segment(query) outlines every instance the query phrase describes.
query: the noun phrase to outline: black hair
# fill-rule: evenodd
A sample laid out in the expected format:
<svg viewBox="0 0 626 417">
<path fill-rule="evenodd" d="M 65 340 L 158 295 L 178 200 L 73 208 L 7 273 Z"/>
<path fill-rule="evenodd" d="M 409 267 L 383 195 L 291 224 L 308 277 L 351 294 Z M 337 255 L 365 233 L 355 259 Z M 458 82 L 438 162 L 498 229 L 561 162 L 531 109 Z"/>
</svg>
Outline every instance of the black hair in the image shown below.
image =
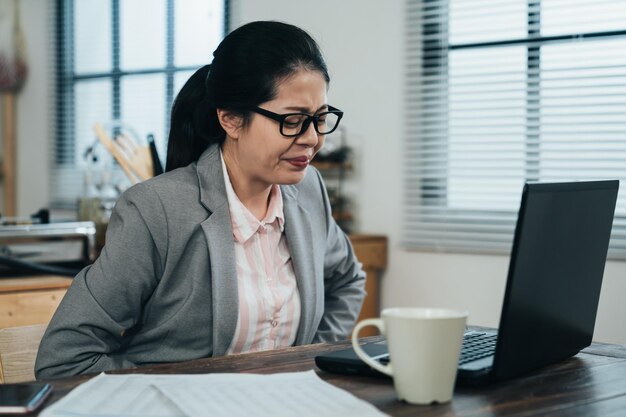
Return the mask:
<svg viewBox="0 0 626 417">
<path fill-rule="evenodd" d="M 330 81 L 327 68 L 319 47 L 315 41 L 307 32 L 293 25 L 272 21 L 258 21 L 241 26 L 226 36 L 214 52 L 212 63 L 197 70 L 182 87 L 173 104 L 168 142 L 166 172 L 185 166 L 197 160 L 201 154 L 212 143 L 224 144 L 226 135 L 217 118 L 217 108 L 237 112 L 242 118 L 244 126 L 249 122 L 251 108 L 276 98 L 278 83 L 302 69 L 320 72 L 326 81 Z"/>
</svg>

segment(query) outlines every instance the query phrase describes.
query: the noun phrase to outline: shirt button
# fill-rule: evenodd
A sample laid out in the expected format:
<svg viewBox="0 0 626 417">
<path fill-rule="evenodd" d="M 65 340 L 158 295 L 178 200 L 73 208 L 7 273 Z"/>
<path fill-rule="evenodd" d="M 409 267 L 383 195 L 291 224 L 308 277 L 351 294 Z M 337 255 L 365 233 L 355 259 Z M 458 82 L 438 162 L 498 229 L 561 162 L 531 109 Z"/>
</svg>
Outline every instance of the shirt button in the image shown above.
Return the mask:
<svg viewBox="0 0 626 417">
<path fill-rule="evenodd" d="M 278 323 L 276 320 L 273 320 L 271 323 L 272 326 L 275 327 L 279 324 Z"/>
</svg>

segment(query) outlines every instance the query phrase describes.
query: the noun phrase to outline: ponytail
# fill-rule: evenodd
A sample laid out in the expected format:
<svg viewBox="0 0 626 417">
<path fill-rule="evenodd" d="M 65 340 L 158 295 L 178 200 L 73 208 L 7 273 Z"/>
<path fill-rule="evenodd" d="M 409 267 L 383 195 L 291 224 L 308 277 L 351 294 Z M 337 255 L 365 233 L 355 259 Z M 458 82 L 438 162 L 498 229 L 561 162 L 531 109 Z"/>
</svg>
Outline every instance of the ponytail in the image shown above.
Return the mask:
<svg viewBox="0 0 626 417">
<path fill-rule="evenodd" d="M 199 156 L 213 143 L 222 143 L 225 138 L 225 133 L 219 123 L 215 106 L 210 103 L 207 97 L 205 85 L 210 69 L 210 65 L 205 65 L 196 71 L 184 85 L 178 94 L 174 102 L 171 114 L 170 133 L 169 131 L 166 165 L 166 172 L 185 166 L 197 160 Z"/>
</svg>

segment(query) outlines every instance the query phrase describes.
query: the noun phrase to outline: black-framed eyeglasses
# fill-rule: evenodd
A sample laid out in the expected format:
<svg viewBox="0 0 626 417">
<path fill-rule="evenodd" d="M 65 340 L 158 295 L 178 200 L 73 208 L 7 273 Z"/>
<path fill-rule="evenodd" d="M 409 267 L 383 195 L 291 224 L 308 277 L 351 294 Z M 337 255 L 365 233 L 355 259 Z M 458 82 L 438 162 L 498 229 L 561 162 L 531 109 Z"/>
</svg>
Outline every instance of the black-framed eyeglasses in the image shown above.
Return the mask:
<svg viewBox="0 0 626 417">
<path fill-rule="evenodd" d="M 338 126 L 340 121 L 343 116 L 343 112 L 335 107 L 328 106 L 328 110 L 314 115 L 310 115 L 305 113 L 296 113 L 280 114 L 269 111 L 259 107 L 254 107 L 249 110 L 279 122 L 280 126 L 280 132 L 283 136 L 291 138 L 302 135 L 313 121 L 314 130 L 320 135 L 326 135 L 332 133 Z"/>
</svg>

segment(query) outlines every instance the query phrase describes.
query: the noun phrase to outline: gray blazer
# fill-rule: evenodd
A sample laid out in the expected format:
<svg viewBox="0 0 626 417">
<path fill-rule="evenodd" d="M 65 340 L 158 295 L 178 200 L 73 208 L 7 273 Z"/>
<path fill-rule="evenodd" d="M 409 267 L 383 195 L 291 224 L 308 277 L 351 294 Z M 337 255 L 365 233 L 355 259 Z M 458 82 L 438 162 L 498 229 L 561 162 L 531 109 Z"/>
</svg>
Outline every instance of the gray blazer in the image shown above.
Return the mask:
<svg viewBox="0 0 626 417">
<path fill-rule="evenodd" d="M 50 323 L 39 348 L 35 368 L 37 378 L 50 378 L 165 362 L 175 362 L 225 354 L 234 334 L 238 312 L 238 297 L 233 235 L 218 146 L 214 145 L 205 151 L 197 162 L 136 185 L 121 196 L 111 217 L 106 236 L 107 243 L 98 259 L 77 275 Z M 364 296 L 365 275 L 356 259 L 349 241 L 333 220 L 327 194 L 319 173 L 310 166 L 303 181 L 296 185 L 281 186 L 284 201 L 285 231 L 301 298 L 302 313 L 296 340 L 297 345 L 345 339 L 359 314 Z"/>
</svg>

